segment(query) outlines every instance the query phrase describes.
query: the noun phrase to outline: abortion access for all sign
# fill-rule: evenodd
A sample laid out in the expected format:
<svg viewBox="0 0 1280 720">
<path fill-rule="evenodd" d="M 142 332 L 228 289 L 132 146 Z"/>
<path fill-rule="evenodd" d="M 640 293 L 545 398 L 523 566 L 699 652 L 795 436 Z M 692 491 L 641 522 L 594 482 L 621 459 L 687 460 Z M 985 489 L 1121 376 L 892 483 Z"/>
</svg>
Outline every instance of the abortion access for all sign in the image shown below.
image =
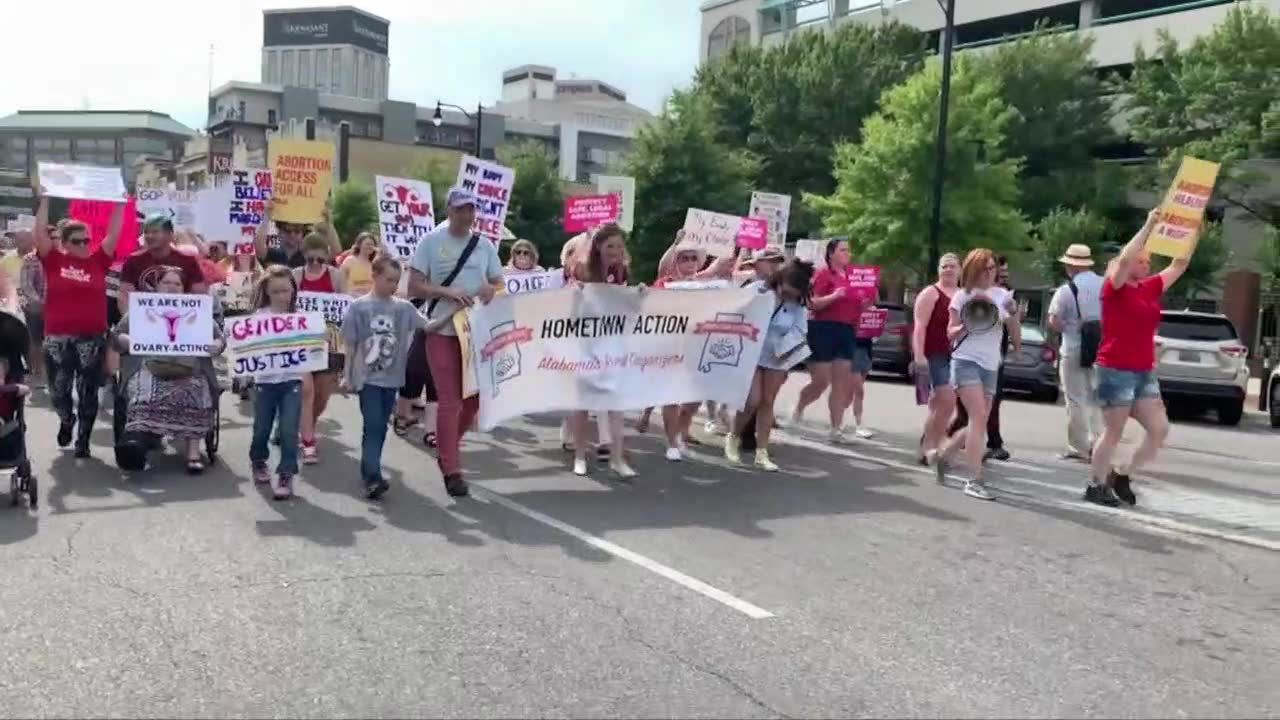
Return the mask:
<svg viewBox="0 0 1280 720">
<path fill-rule="evenodd" d="M 283 138 L 274 138 L 268 143 L 269 161 L 273 182 L 274 204 L 273 219 L 278 222 L 313 224 L 322 221 L 324 206 L 332 187 L 334 148 L 329 142 Z"/>
<path fill-rule="evenodd" d="M 501 240 L 514 184 L 515 171 L 510 168 L 470 156 L 463 156 L 460 166 L 456 184 L 476 198 L 476 216 L 472 231 L 496 241 Z"/>
<path fill-rule="evenodd" d="M 435 219 L 432 201 L 432 188 L 428 182 L 393 177 L 376 176 L 377 198 L 382 241 L 397 257 L 403 261 L 411 258 L 420 239 L 435 228 Z"/>
<path fill-rule="evenodd" d="M 209 354 L 213 340 L 213 298 L 206 295 L 151 293 L 134 292 L 129 294 L 128 327 L 131 354 L 167 356 L 203 356 Z"/>
</svg>

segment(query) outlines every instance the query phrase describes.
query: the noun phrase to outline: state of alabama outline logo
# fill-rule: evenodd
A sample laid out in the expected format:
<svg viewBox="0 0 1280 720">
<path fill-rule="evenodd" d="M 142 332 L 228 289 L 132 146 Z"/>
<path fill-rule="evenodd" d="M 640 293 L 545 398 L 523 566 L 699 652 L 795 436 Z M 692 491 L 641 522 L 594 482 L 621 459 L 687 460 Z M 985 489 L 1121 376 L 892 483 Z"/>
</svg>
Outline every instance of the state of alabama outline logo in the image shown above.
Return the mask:
<svg viewBox="0 0 1280 720">
<path fill-rule="evenodd" d="M 757 341 L 760 329 L 753 324 L 745 321 L 745 315 L 741 313 L 728 313 L 722 312 L 716 314 L 714 319 L 697 323 L 692 333 L 707 335 L 697 368 L 702 374 L 711 373 L 713 364 L 735 367 L 739 365 L 744 347 L 744 338 L 748 338 L 753 342 Z"/>
<path fill-rule="evenodd" d="M 499 395 L 501 384 L 521 376 L 521 361 L 520 344 L 531 341 L 533 332 L 531 328 L 517 326 L 514 320 L 497 323 L 490 328 L 490 338 L 480 350 L 481 361 L 489 363 L 494 397 Z"/>
</svg>

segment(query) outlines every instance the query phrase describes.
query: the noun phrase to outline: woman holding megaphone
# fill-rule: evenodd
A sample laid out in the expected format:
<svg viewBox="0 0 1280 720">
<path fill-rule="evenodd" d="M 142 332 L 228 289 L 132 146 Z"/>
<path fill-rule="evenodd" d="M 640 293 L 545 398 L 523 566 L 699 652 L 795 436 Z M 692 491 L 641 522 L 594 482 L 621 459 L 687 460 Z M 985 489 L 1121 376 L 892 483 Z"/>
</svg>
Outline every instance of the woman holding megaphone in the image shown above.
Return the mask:
<svg viewBox="0 0 1280 720">
<path fill-rule="evenodd" d="M 1130 473 L 1152 460 L 1167 437 L 1169 425 L 1156 374 L 1156 335 L 1161 319 L 1161 297 L 1186 271 L 1194 244 L 1183 257 L 1175 259 L 1163 270 L 1153 275 L 1146 243 L 1158 220 L 1159 210 L 1151 210 L 1143 227 L 1108 265 L 1101 294 L 1102 314 L 1102 336 L 1095 363 L 1097 375 L 1097 398 L 1103 412 L 1104 430 L 1093 448 L 1091 480 L 1083 496 L 1088 501 L 1113 507 L 1122 501 L 1130 505 L 1137 503 L 1130 485 Z M 1147 433 L 1126 467 L 1113 467 L 1111 462 L 1129 416 L 1135 418 Z"/>
<path fill-rule="evenodd" d="M 985 488 L 982 463 L 987 419 L 995 392 L 1001 359 L 1002 325 L 1007 324 L 1014 353 L 1021 351 L 1021 341 L 1018 309 L 1012 293 L 996 284 L 998 268 L 996 257 L 989 249 L 980 248 L 969 251 L 961 267 L 960 287 L 950 299 L 948 336 L 952 343 L 951 364 L 952 384 L 968 415 L 968 426 L 943 443 L 939 450 L 930 452 L 927 457 L 935 467 L 939 483 L 945 482 L 948 457 L 962 445 L 972 476 L 965 481 L 964 493 L 977 499 L 990 500 L 995 499 Z"/>
</svg>

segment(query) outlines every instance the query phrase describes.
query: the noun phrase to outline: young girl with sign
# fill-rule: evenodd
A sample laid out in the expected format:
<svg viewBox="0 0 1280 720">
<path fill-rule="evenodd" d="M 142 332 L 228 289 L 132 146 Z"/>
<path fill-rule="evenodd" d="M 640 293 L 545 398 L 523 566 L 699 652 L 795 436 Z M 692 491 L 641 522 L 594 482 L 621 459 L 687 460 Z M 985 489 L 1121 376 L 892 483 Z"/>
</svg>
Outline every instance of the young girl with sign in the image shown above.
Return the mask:
<svg viewBox="0 0 1280 720">
<path fill-rule="evenodd" d="M 302 461 L 306 464 L 314 464 L 319 461 L 315 432 L 316 425 L 337 385 L 339 376 L 343 368 L 342 346 L 339 326 L 332 324 L 329 328 L 329 370 L 307 374 L 303 380 L 301 435 Z M 303 243 L 303 253 L 305 265 L 291 271 L 300 292 L 346 293 L 345 279 L 342 273 L 330 263 L 330 244 L 328 238 L 318 233 L 312 233 L 305 237 Z"/>
<path fill-rule="evenodd" d="M 267 463 L 269 456 L 269 440 L 274 424 L 279 426 L 280 461 L 277 467 L 277 481 L 273 489 L 275 500 L 292 498 L 292 481 L 298 470 L 298 428 L 302 405 L 303 373 L 288 370 L 257 377 L 252 438 L 250 449 L 251 472 L 256 485 L 271 484 L 271 476 Z M 287 314 L 295 312 L 298 288 L 293 274 L 286 267 L 272 266 L 258 285 L 255 295 L 256 314 Z"/>
</svg>

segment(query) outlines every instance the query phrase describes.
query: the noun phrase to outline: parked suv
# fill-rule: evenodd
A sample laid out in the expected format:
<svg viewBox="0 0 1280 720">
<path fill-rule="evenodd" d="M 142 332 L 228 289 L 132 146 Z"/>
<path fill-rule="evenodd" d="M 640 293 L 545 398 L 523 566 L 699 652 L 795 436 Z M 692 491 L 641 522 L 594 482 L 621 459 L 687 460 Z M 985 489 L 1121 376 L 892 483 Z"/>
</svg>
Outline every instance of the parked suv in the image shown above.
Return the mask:
<svg viewBox="0 0 1280 720">
<path fill-rule="evenodd" d="M 1164 311 L 1157 335 L 1157 371 L 1163 398 L 1170 409 L 1215 410 L 1220 423 L 1224 425 L 1237 425 L 1242 418 L 1249 376 L 1246 362 L 1248 350 L 1241 342 L 1234 326 L 1228 318 L 1222 315 L 1182 311 Z"/>
<path fill-rule="evenodd" d="M 882 335 L 874 339 L 872 347 L 872 362 L 873 370 L 891 373 L 906 379 L 910 379 L 910 366 L 912 362 L 911 338 L 913 326 L 913 319 L 910 308 L 895 303 L 877 302 L 875 307 L 887 310 L 885 329 Z"/>
</svg>

